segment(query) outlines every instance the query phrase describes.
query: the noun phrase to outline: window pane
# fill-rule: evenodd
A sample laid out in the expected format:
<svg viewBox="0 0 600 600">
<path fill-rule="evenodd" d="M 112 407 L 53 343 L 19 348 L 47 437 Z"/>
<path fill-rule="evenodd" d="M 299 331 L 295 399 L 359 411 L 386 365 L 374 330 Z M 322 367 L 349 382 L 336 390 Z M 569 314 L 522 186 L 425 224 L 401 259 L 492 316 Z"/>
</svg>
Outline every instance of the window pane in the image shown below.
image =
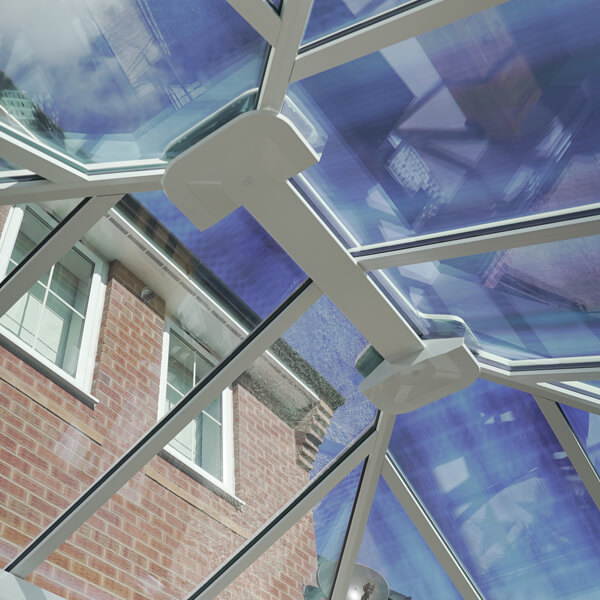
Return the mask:
<svg viewBox="0 0 600 600">
<path fill-rule="evenodd" d="M 189 391 L 194 385 L 194 366 L 196 358 L 193 350 L 175 333 L 171 332 L 169 338 L 168 383 L 183 395 Z"/>
<path fill-rule="evenodd" d="M 45 296 L 45 289 L 37 282 L 29 292 L 20 298 L 0 319 L 0 324 L 18 337 L 29 346 L 33 346 L 38 329 L 43 309 L 43 304 Z"/>
<path fill-rule="evenodd" d="M 218 398 L 210 404 L 207 408 L 205 412 L 214 418 L 217 422 L 222 423 L 222 405 L 221 398 Z"/>
<path fill-rule="evenodd" d="M 222 451 L 223 447 L 222 432 L 222 427 L 208 416 L 203 416 L 200 422 L 202 427 L 200 456 L 196 456 L 196 462 L 205 470 L 218 479 L 222 481 L 223 461 Z"/>
<path fill-rule="evenodd" d="M 597 508 L 532 397 L 522 392 L 485 381 L 479 380 L 467 389 L 406 415 L 398 416 L 390 446 L 391 452 L 426 507 L 486 597 L 492 600 L 521 597 L 538 599 L 559 598 L 566 600 L 596 597 L 600 590 L 599 570 L 600 566 L 600 521 Z"/>
<path fill-rule="evenodd" d="M 60 298 L 79 312 L 84 314 L 86 310 L 94 267 L 93 263 L 79 252 L 73 249 L 55 266 L 50 287 Z"/>
<path fill-rule="evenodd" d="M 600 475 L 600 415 L 592 413 L 566 405 L 561 404 L 560 406 L 568 421 L 572 429 L 578 438 L 580 443 L 587 454 L 590 461 Z"/>
</svg>

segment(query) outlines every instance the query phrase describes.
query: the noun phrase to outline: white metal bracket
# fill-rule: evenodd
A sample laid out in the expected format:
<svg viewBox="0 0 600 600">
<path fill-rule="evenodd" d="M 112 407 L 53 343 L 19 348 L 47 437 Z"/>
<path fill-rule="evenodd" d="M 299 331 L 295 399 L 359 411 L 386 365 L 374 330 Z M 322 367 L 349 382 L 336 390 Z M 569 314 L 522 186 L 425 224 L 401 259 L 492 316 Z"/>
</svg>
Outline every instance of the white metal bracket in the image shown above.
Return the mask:
<svg viewBox="0 0 600 600">
<path fill-rule="evenodd" d="M 394 414 L 407 413 L 467 387 L 473 383 L 479 375 L 479 365 L 464 343 L 464 338 L 448 338 L 423 341 L 424 349 L 418 352 L 392 361 L 384 360 L 360 383 L 359 390 L 365 395 L 382 411 Z"/>
<path fill-rule="evenodd" d="M 173 160 L 163 176 L 164 189 L 168 196 L 199 230 L 203 230 L 219 221 L 239 206 L 245 195 L 263 190 L 267 193 L 272 189 L 274 181 L 280 184 L 316 163 L 320 157 L 304 139 L 292 122 L 280 114 L 267 110 L 248 112 L 236 118 Z"/>
</svg>

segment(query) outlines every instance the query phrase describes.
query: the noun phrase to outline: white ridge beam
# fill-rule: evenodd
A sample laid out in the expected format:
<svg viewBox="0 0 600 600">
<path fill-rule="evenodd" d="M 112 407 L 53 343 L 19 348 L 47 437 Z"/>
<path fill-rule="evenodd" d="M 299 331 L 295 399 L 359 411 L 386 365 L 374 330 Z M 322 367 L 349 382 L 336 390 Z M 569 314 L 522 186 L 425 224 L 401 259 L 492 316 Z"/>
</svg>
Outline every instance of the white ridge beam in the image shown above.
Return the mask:
<svg viewBox="0 0 600 600">
<path fill-rule="evenodd" d="M 583 209 L 582 207 L 519 219 L 513 219 L 475 227 L 464 228 L 425 236 L 419 236 L 406 240 L 412 247 L 393 249 L 394 245 L 401 246 L 401 242 L 356 248 L 351 251 L 355 256 L 356 262 L 366 271 L 383 269 L 439 260 L 443 260 L 514 248 L 541 244 L 600 234 L 600 204 L 594 204 Z M 505 231 L 485 233 L 499 227 L 507 227 Z M 535 224 L 545 218 L 551 218 L 554 222 Z M 584 214 L 597 211 L 599 214 Z M 577 217 L 578 213 L 586 216 Z"/>
<path fill-rule="evenodd" d="M 408 39 L 501 4 L 508 0 L 432 0 L 426 4 L 416 7 L 333 40 L 299 55 L 293 69 L 291 81 L 297 81 L 359 58 L 401 41 Z"/>
<path fill-rule="evenodd" d="M 563 413 L 554 401 L 536 395 L 535 399 L 540 409 L 566 453 L 583 483 L 599 510 L 600 510 L 600 480 L 596 471 L 585 452 Z"/>
<path fill-rule="evenodd" d="M 258 109 L 269 109 L 277 112 L 281 111 L 285 95 L 288 87 L 303 34 L 308 18 L 312 4 L 312 0 L 283 0 L 282 18 L 278 39 L 270 53 L 261 89 L 258 105 Z M 239 0 L 244 3 L 249 0 Z"/>
<path fill-rule="evenodd" d="M 215 572 L 189 596 L 187 600 L 211 600 L 219 594 L 239 576 L 280 538 L 296 523 L 303 517 L 357 466 L 372 450 L 376 441 L 377 433 L 373 432 L 365 439 L 341 461 L 329 465 L 318 477 L 319 481 L 307 492 L 303 491 L 283 508 L 224 565 Z"/>
<path fill-rule="evenodd" d="M 273 8 L 264 0 L 227 0 L 228 3 L 272 46 L 276 44 L 278 39 L 281 22 L 279 16 Z"/>
<path fill-rule="evenodd" d="M 43 241 L 14 269 L 0 285 L 0 315 L 4 314 L 25 293 L 88 232 L 90 228 L 118 202 L 122 196 L 118 195 L 88 198 L 75 208 L 61 223 L 57 225 L 54 231 Z"/>
<path fill-rule="evenodd" d="M 176 407 L 162 418 L 83 494 L 7 566 L 4 570 L 24 579 L 36 568 L 141 469 L 219 394 L 249 367 L 280 337 L 296 322 L 321 295 L 321 291 L 313 283 L 306 285 L 260 325 L 214 369 L 206 376 L 178 403 Z"/>
<path fill-rule="evenodd" d="M 89 196 L 100 196 L 130 193 L 137 193 L 162 189 L 161 179 L 164 173 L 164 168 L 145 171 L 136 171 L 87 176 L 85 181 L 65 183 L 55 183 L 47 181 L 6 182 L 0 184 L 0 205 L 9 205 L 23 203 L 37 203 L 48 201 L 77 198 Z"/>
<path fill-rule="evenodd" d="M 464 600 L 484 600 L 478 589 L 421 503 L 398 469 L 392 457 L 388 454 L 383 465 L 382 474 L 398 501 L 414 524 L 425 541 L 444 569 Z"/>
<path fill-rule="evenodd" d="M 380 413 L 377 430 L 377 436 L 374 447 L 366 462 L 361 479 L 341 555 L 339 560 L 331 594 L 329 600 L 346 600 L 356 562 L 376 491 L 395 421 L 395 415 L 391 414 Z"/>
</svg>

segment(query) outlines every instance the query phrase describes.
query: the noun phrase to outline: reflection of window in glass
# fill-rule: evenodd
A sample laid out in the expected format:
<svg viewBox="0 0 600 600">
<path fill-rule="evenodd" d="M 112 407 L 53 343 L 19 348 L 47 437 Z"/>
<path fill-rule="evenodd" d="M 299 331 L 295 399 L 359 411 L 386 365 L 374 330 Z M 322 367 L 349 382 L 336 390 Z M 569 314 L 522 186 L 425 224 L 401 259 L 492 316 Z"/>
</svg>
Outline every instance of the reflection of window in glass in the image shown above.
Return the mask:
<svg viewBox="0 0 600 600">
<path fill-rule="evenodd" d="M 91 373 L 88 363 L 93 362 L 94 352 L 88 352 L 94 336 L 92 330 L 98 324 L 89 322 L 96 319 L 90 315 L 90 297 L 98 298 L 100 279 L 100 266 L 97 260 L 81 247 L 74 247 L 0 318 L 1 331 L 21 346 L 34 351 L 34 355 L 45 363 L 57 367 L 83 387 L 89 387 Z M 14 244 L 11 249 L 2 247 L 7 274 L 12 271 L 44 238 L 51 230 L 50 217 L 28 208 L 23 209 L 16 207 L 5 227 L 18 229 L 16 237 L 8 232 L 4 236 L 5 241 L 12 237 Z"/>
<path fill-rule="evenodd" d="M 230 390 L 226 390 L 179 433 L 169 445 L 169 451 L 175 451 L 175 456 L 189 466 L 198 467 L 216 481 L 230 488 L 230 471 L 231 453 L 225 450 L 229 447 L 231 396 Z M 163 373 L 163 393 L 162 412 L 166 412 L 175 406 L 199 380 L 212 369 L 213 364 L 208 354 L 188 336 L 171 326 L 166 334 L 168 353 L 164 360 Z"/>
</svg>

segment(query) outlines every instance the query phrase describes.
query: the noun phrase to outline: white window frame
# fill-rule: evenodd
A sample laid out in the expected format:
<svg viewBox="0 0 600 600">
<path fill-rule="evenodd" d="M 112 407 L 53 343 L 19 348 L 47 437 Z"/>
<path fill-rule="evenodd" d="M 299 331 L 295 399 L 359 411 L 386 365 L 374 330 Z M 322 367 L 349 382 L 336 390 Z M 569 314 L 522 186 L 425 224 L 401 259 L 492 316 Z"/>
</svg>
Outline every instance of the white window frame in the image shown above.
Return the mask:
<svg viewBox="0 0 600 600">
<path fill-rule="evenodd" d="M 106 289 L 107 263 L 82 243 L 78 242 L 74 247 L 92 262 L 94 266 L 85 314 L 81 343 L 74 377 L 55 364 L 0 324 L 0 333 L 11 342 L 44 366 L 72 385 L 89 395 L 91 389 L 98 345 L 102 313 Z M 6 276 L 10 259 L 20 230 L 26 207 L 52 228 L 57 225 L 52 216 L 42 210 L 35 205 L 17 205 L 11 207 L 0 237 L 0 269 L 1 281 Z"/>
<path fill-rule="evenodd" d="M 163 451 L 175 458 L 178 463 L 184 466 L 186 471 L 191 472 L 192 475 L 199 475 L 201 480 L 205 480 L 235 498 L 234 456 L 233 423 L 233 400 L 231 387 L 227 387 L 221 394 L 222 418 L 222 469 L 223 481 L 218 479 L 191 460 L 169 445 L 165 446 Z M 167 382 L 170 339 L 171 331 L 173 331 L 187 344 L 195 351 L 213 365 L 219 361 L 213 356 L 194 339 L 172 320 L 166 320 L 163 336 L 163 345 L 161 365 L 160 390 L 158 408 L 158 418 L 162 417 L 167 411 Z"/>
</svg>

